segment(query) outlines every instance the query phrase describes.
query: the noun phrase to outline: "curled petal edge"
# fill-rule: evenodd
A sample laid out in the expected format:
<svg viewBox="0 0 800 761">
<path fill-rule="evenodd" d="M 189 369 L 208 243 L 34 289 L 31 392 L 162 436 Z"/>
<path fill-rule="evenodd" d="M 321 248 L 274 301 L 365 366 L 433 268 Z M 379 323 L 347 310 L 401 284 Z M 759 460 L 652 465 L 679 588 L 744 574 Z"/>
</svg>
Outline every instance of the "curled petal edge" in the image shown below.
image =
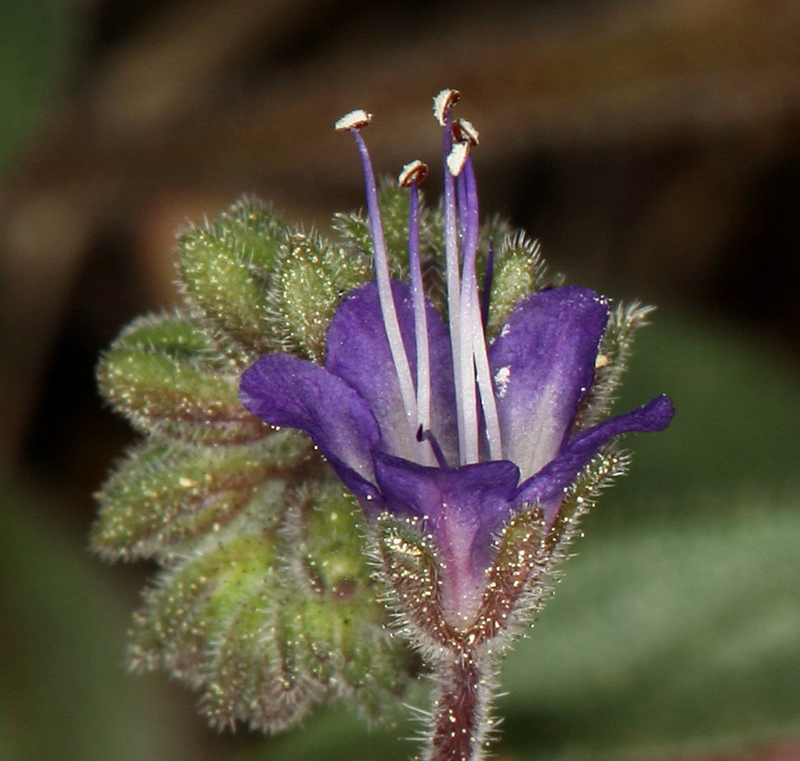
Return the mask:
<svg viewBox="0 0 800 761">
<path fill-rule="evenodd" d="M 660 395 L 644 405 L 629 412 L 602 422 L 575 435 L 566 445 L 560 454 L 537 473 L 520 484 L 514 496 L 514 504 L 538 503 L 546 507 L 544 516 L 548 522 L 552 519 L 560 506 L 560 499 L 565 489 L 573 482 L 577 475 L 599 452 L 613 438 L 628 432 L 654 432 L 663 430 L 669 425 L 674 413 L 672 401 L 667 395 Z"/>
</svg>

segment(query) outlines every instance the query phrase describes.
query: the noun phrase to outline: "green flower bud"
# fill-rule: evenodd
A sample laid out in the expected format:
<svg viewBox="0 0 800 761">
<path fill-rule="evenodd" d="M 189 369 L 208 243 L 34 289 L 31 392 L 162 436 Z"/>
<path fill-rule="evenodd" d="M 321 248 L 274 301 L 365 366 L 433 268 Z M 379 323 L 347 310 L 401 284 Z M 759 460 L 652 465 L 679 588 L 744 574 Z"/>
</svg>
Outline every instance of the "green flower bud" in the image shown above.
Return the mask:
<svg viewBox="0 0 800 761">
<path fill-rule="evenodd" d="M 309 672 L 320 678 L 339 685 L 338 693 L 361 704 L 363 710 L 372 717 L 378 706 L 385 706 L 387 697 L 401 692 L 407 680 L 411 662 L 403 642 L 388 634 L 386 610 L 377 600 L 380 590 L 373 578 L 372 570 L 365 556 L 363 514 L 353 497 L 334 481 L 312 483 L 297 489 L 284 533 L 288 547 L 288 568 L 292 571 L 299 586 L 306 590 L 305 597 L 295 599 L 293 613 L 285 615 L 287 631 L 294 620 L 296 627 L 295 640 L 305 642 L 309 649 Z"/>
<path fill-rule="evenodd" d="M 137 668 L 151 668 L 161 665 L 169 669 L 177 676 L 193 685 L 202 685 L 206 680 L 206 664 L 220 638 L 225 636 L 240 609 L 253 594 L 258 593 L 271 581 L 275 573 L 274 567 L 275 531 L 262 531 L 257 533 L 235 535 L 163 573 L 156 586 L 146 594 L 146 606 L 136 616 L 130 655 L 131 664 Z"/>
<path fill-rule="evenodd" d="M 333 698 L 346 698 L 371 718 L 379 719 L 389 703 L 403 692 L 411 663 L 405 645 L 386 631 L 386 610 L 376 601 L 376 590 L 362 550 L 353 501 L 337 484 L 314 482 L 286 495 L 286 501 L 292 505 L 279 532 L 282 541 L 274 549 L 282 561 L 270 580 L 251 599 L 244 601 L 224 633 L 217 636 L 218 646 L 209 655 L 203 709 L 215 725 L 232 725 L 239 721 L 273 733 L 297 723 L 314 703 Z"/>
<path fill-rule="evenodd" d="M 371 572 L 363 556 L 363 515 L 354 497 L 334 481 L 309 483 L 296 489 L 290 499 L 294 509 L 287 515 L 286 539 L 292 559 L 290 566 L 294 571 L 298 583 L 311 591 L 338 599 L 351 598 L 365 586 L 372 586 Z"/>
<path fill-rule="evenodd" d="M 309 448 L 307 440 L 293 431 L 287 430 L 268 435 L 258 446 L 209 447 L 158 442 L 146 444 L 132 451 L 98 495 L 101 507 L 92 535 L 93 546 L 106 557 L 127 559 L 151 556 L 164 551 L 173 552 L 181 545 L 225 525 L 264 490 L 265 481 L 305 459 Z M 278 506 L 274 506 L 274 517 L 279 518 Z"/>
<path fill-rule="evenodd" d="M 337 307 L 344 295 L 370 279 L 372 271 L 368 259 L 343 248 L 332 246 L 318 237 L 300 232 L 293 232 L 287 239 L 269 298 L 272 312 L 273 332 L 281 336 L 282 348 L 317 362 L 324 361 L 326 333 Z"/>
<path fill-rule="evenodd" d="M 408 236 L 407 231 L 409 207 L 408 191 L 395 183 L 387 181 L 381 184 L 379 203 L 383 222 L 383 227 L 390 267 L 394 275 L 399 277 L 408 262 Z M 333 226 L 354 251 L 372 254 L 372 244 L 368 219 L 360 212 L 334 213 Z M 423 257 L 430 244 L 431 236 L 427 234 L 427 212 L 421 220 L 422 227 L 420 234 Z"/>
<path fill-rule="evenodd" d="M 181 273 L 190 303 L 198 307 L 213 328 L 233 339 L 253 356 L 278 350 L 281 342 L 270 330 L 268 292 L 280 251 L 289 232 L 262 203 L 251 199 L 242 199 L 216 220 L 202 228 L 191 228 L 180 236 L 178 243 Z"/>
<path fill-rule="evenodd" d="M 277 732 L 287 729 L 302 719 L 313 705 L 329 695 L 330 689 L 303 669 L 303 659 L 297 652 L 297 644 L 287 635 L 280 612 L 280 604 L 287 587 L 278 574 L 242 602 L 226 631 L 213 648 L 206 669 L 207 681 L 201 702 L 202 710 L 213 725 L 220 728 L 243 723 L 266 732 Z"/>
<path fill-rule="evenodd" d="M 498 334 L 514 307 L 527 295 L 542 288 L 545 268 L 540 256 L 538 243 L 527 238 L 522 233 L 513 236 L 507 235 L 495 260 L 486 333 L 491 338 Z"/>
<path fill-rule="evenodd" d="M 135 426 L 147 432 L 204 443 L 240 443 L 260 439 L 270 431 L 269 427 L 245 411 L 237 398 L 238 377 L 224 361 L 213 359 L 219 350 L 210 339 L 198 330 L 189 319 L 181 316 L 151 317 L 137 319 L 121 334 L 101 361 L 98 370 L 98 379 L 103 393 Z"/>
</svg>

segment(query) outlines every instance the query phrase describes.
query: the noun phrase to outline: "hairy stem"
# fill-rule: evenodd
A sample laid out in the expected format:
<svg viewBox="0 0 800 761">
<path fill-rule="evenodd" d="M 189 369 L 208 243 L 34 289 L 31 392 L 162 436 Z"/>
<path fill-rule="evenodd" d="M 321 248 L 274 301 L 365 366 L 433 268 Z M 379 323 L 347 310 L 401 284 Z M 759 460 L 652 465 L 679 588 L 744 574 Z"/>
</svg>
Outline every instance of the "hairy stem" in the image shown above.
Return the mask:
<svg viewBox="0 0 800 761">
<path fill-rule="evenodd" d="M 453 650 L 438 666 L 434 678 L 437 688 L 432 716 L 432 728 L 428 745 L 422 761 L 480 761 L 485 758 L 484 750 L 488 733 L 491 728 L 490 710 L 494 689 L 494 672 L 491 659 L 483 649 L 467 649 Z"/>
</svg>

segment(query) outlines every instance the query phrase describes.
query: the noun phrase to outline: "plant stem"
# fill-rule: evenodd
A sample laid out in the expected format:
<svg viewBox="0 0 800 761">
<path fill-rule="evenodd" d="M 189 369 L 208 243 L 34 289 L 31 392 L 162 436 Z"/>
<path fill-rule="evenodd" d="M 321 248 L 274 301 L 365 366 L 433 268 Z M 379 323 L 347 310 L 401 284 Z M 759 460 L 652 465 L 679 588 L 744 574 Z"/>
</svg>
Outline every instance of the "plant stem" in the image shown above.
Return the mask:
<svg viewBox="0 0 800 761">
<path fill-rule="evenodd" d="M 491 658 L 483 648 L 465 648 L 448 652 L 438 666 L 434 678 L 437 684 L 437 688 L 432 716 L 433 725 L 424 761 L 480 761 L 485 757 L 484 750 L 488 733 L 491 728 L 490 710 L 494 689 L 494 674 Z"/>
</svg>

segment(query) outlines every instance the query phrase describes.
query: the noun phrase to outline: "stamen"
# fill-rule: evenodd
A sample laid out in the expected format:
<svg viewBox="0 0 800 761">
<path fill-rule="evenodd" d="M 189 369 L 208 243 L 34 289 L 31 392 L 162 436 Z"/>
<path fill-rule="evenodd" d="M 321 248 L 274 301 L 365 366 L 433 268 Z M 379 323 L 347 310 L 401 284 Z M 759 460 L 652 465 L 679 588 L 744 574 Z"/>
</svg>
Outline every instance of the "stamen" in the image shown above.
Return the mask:
<svg viewBox="0 0 800 761">
<path fill-rule="evenodd" d="M 456 188 L 459 230 L 460 235 L 462 259 L 462 270 L 463 268 L 463 259 L 467 246 L 467 240 L 468 232 L 467 228 L 469 223 L 467 211 L 468 207 L 468 203 L 466 195 L 466 188 L 461 176 L 460 171 L 463 166 L 463 162 L 456 178 Z"/>
<path fill-rule="evenodd" d="M 467 329 L 462 326 L 464 341 L 469 340 L 474 364 L 483 412 L 490 459 L 495 460 L 502 459 L 502 446 L 499 420 L 489 364 L 483 320 L 479 309 L 475 263 L 478 241 L 479 224 L 478 199 L 474 168 L 471 157 L 467 158 L 462 175 L 459 179 L 464 185 L 467 202 L 467 238 L 469 249 L 465 246 L 463 282 L 468 283 L 469 295 L 463 314 L 463 321 L 469 325 L 469 338 L 467 338 Z M 466 289 L 462 285 L 462 292 Z"/>
<path fill-rule="evenodd" d="M 425 441 L 429 443 L 440 468 L 447 468 L 449 467 L 442 449 L 433 433 L 428 429 L 423 429 L 423 425 L 420 425 L 417 431 L 416 438 L 418 442 Z"/>
<path fill-rule="evenodd" d="M 399 185 L 410 188 L 409 215 L 409 265 L 414 315 L 417 369 L 416 380 L 417 421 L 419 425 L 419 430 L 430 428 L 431 388 L 428 326 L 420 257 L 419 234 L 419 198 L 418 185 L 427 174 L 428 169 L 426 165 L 418 160 L 404 166 L 399 177 Z M 426 464 L 432 465 L 434 452 L 426 447 L 422 456 Z M 417 433 L 417 441 L 422 441 Z"/>
<path fill-rule="evenodd" d="M 401 187 L 409 187 L 415 184 L 421 183 L 428 176 L 428 166 L 420 160 L 414 160 L 403 167 L 398 177 L 398 182 Z"/>
<path fill-rule="evenodd" d="M 469 464 L 479 462 L 479 453 L 477 391 L 475 383 L 475 368 L 473 356 L 472 315 L 474 308 L 473 300 L 477 294 L 477 289 L 472 287 L 474 279 L 476 249 L 464 247 L 464 254 L 461 285 L 460 342 L 460 351 L 456 385 L 460 392 L 463 405 L 459 428 L 463 430 L 464 445 L 461 451 L 461 464 Z"/>
<path fill-rule="evenodd" d="M 457 183 L 459 202 L 459 209 L 462 231 L 462 254 L 466 258 L 466 252 L 471 249 L 474 255 L 477 250 L 479 233 L 479 219 L 478 200 L 475 179 L 474 170 L 470 156 L 467 154 L 464 165 L 464 170 L 458 177 Z M 472 277 L 476 275 L 473 270 Z"/>
<path fill-rule="evenodd" d="M 397 377 L 408 426 L 409 448 L 413 451 L 413 439 L 417 416 L 415 393 L 411 373 L 410 365 L 404 346 L 391 287 L 391 280 L 388 265 L 388 257 L 381 219 L 377 188 L 371 161 L 365 142 L 359 132 L 359 128 L 370 121 L 363 122 L 365 112 L 355 111 L 338 120 L 343 126 L 338 129 L 349 129 L 355 139 L 360 156 L 365 183 L 367 206 L 373 248 L 377 287 L 384 325 Z"/>
<path fill-rule="evenodd" d="M 466 464 L 479 462 L 479 435 L 477 390 L 475 382 L 476 369 L 474 360 L 473 329 L 474 315 L 478 308 L 477 299 L 477 285 L 475 275 L 475 265 L 477 252 L 478 212 L 477 197 L 474 186 L 469 186 L 469 172 L 461 172 L 457 179 L 457 192 L 459 204 L 459 218 L 462 237 L 462 253 L 463 257 L 461 287 L 460 338 L 460 354 L 458 371 L 458 382 L 464 402 L 462 419 L 465 447 L 462 453 L 462 463 Z M 463 144 L 468 150 L 470 144 Z"/>
<path fill-rule="evenodd" d="M 449 326 L 451 345 L 451 352 L 454 374 L 459 373 L 460 361 L 460 316 L 461 312 L 460 299 L 460 287 L 458 229 L 455 177 L 451 172 L 447 160 L 452 148 L 451 109 L 459 96 L 456 90 L 443 90 L 434 100 L 434 112 L 438 121 L 443 128 L 444 184 L 443 204 L 445 261 Z M 455 382 L 456 409 L 458 425 L 459 451 L 465 452 L 463 417 L 463 407 L 464 403 L 459 384 Z"/>
<path fill-rule="evenodd" d="M 452 147 L 446 158 L 447 169 L 455 177 L 459 176 L 462 170 L 469 151 L 469 142 L 455 142 Z"/>
<path fill-rule="evenodd" d="M 494 388 L 492 381 L 487 351 L 485 335 L 481 319 L 476 308 L 472 322 L 473 348 L 478 386 L 483 412 L 490 460 L 503 460 L 501 432 Z"/>
<path fill-rule="evenodd" d="M 460 119 L 452 123 L 451 129 L 453 137 L 453 143 L 451 151 L 447 156 L 447 163 L 451 173 L 455 176 L 459 176 L 463 168 L 471 148 L 479 144 L 479 133 L 469 121 L 464 119 Z"/>
<path fill-rule="evenodd" d="M 471 147 L 479 145 L 479 133 L 472 123 L 468 120 L 460 118 L 454 122 L 452 127 L 454 135 L 454 139 L 458 142 L 468 142 Z"/>
</svg>

